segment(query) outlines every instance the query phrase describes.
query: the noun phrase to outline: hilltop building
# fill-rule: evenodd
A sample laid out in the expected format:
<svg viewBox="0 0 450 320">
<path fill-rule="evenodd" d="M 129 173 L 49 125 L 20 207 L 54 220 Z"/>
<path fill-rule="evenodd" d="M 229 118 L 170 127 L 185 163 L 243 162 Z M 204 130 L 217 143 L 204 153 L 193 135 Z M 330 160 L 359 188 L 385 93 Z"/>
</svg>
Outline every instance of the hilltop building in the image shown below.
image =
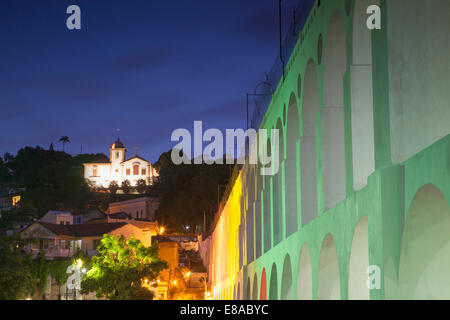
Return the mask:
<svg viewBox="0 0 450 320">
<path fill-rule="evenodd" d="M 158 175 L 152 164 L 148 161 L 140 156 L 136 153 L 133 157 L 126 159 L 126 153 L 127 149 L 118 137 L 117 140 L 110 146 L 110 155 L 109 160 L 100 161 L 89 163 L 84 163 L 84 178 L 90 182 L 96 187 L 108 187 L 111 182 L 114 181 L 120 185 L 124 180 L 129 180 L 132 186 L 135 186 L 138 180 L 144 180 L 148 186 L 153 183 L 153 179 Z"/>
</svg>

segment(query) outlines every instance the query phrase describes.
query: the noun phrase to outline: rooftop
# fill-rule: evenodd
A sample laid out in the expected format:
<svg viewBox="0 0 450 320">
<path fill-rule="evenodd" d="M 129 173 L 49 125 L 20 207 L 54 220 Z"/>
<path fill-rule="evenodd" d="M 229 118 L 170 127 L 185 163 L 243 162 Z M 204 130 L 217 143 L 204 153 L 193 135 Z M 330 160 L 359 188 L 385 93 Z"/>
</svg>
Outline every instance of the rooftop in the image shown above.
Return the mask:
<svg viewBox="0 0 450 320">
<path fill-rule="evenodd" d="M 119 149 L 123 148 L 124 149 L 126 148 L 124 144 L 120 141 L 120 138 L 116 138 L 118 139 L 112 144 L 111 149 Z"/>
<path fill-rule="evenodd" d="M 35 222 L 38 223 L 52 232 L 57 235 L 61 235 L 65 236 L 76 237 L 102 236 L 111 232 L 112 231 L 122 227 L 127 224 L 123 222 L 119 223 L 109 223 L 87 224 L 63 225 L 54 224 L 43 222 Z"/>
</svg>

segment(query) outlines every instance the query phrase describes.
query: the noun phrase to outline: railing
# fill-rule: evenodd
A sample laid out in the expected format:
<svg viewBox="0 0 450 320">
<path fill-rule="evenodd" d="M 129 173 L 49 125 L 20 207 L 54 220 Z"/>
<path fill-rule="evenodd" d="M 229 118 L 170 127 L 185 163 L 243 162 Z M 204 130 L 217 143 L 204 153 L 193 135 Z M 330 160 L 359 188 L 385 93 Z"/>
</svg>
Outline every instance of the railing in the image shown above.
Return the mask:
<svg viewBox="0 0 450 320">
<path fill-rule="evenodd" d="M 308 19 L 310 13 L 316 2 L 321 3 L 317 0 L 300 0 L 298 5 L 291 16 L 285 17 L 291 21 L 285 35 L 282 44 L 280 56 L 277 57 L 269 72 L 267 73 L 265 82 L 269 84 L 271 88 L 276 89 L 279 82 L 284 80 L 283 78 L 286 71 L 286 65 L 299 39 L 299 35 Z M 262 119 L 268 108 L 272 99 L 271 95 L 261 95 L 255 96 L 253 114 L 250 120 L 250 127 L 258 130 L 261 123 Z"/>
<path fill-rule="evenodd" d="M 28 251 L 32 253 L 35 258 L 40 252 L 44 252 L 46 257 L 48 258 L 61 257 L 71 257 L 78 251 L 72 248 L 62 248 L 59 246 L 50 246 L 47 248 L 42 248 L 44 249 L 36 248 L 29 248 Z"/>
</svg>

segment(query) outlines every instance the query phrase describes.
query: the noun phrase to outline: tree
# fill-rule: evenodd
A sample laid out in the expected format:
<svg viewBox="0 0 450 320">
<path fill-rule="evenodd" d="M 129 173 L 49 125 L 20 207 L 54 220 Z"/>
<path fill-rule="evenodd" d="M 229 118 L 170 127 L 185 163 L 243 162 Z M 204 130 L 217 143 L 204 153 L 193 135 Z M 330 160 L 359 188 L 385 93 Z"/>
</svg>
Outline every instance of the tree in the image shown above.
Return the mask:
<svg viewBox="0 0 450 320">
<path fill-rule="evenodd" d="M 136 188 L 137 192 L 141 194 L 142 194 L 146 191 L 147 187 L 147 185 L 144 179 L 140 179 L 137 181 Z"/>
<path fill-rule="evenodd" d="M 116 193 L 119 188 L 119 186 L 117 182 L 115 181 L 111 181 L 108 188 L 111 194 L 116 194 Z"/>
<path fill-rule="evenodd" d="M 49 151 L 53 152 L 54 150 L 53 143 L 51 143 L 49 147 Z"/>
<path fill-rule="evenodd" d="M 69 137 L 67 136 L 62 136 L 59 140 L 59 142 L 62 142 L 63 146 L 63 152 L 65 152 L 65 144 L 70 142 Z"/>
<path fill-rule="evenodd" d="M 10 161 L 14 160 L 14 156 L 13 156 L 8 152 L 5 153 L 3 158 L 5 163 L 9 163 Z"/>
<path fill-rule="evenodd" d="M 140 241 L 131 237 L 127 241 L 124 236 L 117 237 L 112 235 L 104 235 L 98 248 L 99 255 L 93 257 L 90 263 L 89 270 L 81 283 L 81 294 L 87 294 L 95 291 L 97 298 L 105 298 L 112 300 L 153 299 L 153 293 L 142 285 L 156 279 L 160 272 L 167 267 L 167 263 L 159 259 L 157 255 L 158 251 L 157 244 L 149 247 L 144 246 Z"/>
<path fill-rule="evenodd" d="M 11 237 L 1 235 L 0 240 L 0 300 L 11 300 L 24 299 L 34 294 L 35 282 L 32 271 L 32 256 L 23 252 L 23 248 L 28 242 L 17 236 Z"/>
<path fill-rule="evenodd" d="M 128 194 L 131 190 L 131 184 L 129 180 L 123 180 L 121 184 L 121 188 L 124 194 Z"/>
<path fill-rule="evenodd" d="M 155 191 L 160 199 L 159 209 L 156 213 L 156 219 L 165 225 L 171 230 L 175 232 L 182 232 L 187 230 L 182 226 L 189 226 L 189 230 L 195 230 L 195 226 L 203 223 L 205 214 L 207 230 L 213 219 L 214 215 L 218 208 L 218 200 L 221 199 L 227 188 L 217 186 L 224 186 L 231 182 L 230 179 L 237 177 L 237 171 L 234 165 L 223 165 L 217 164 L 209 165 L 205 164 L 193 165 L 175 165 L 171 160 L 170 151 L 162 154 L 154 166 L 158 169 L 159 176 L 152 187 L 151 191 Z"/>
</svg>

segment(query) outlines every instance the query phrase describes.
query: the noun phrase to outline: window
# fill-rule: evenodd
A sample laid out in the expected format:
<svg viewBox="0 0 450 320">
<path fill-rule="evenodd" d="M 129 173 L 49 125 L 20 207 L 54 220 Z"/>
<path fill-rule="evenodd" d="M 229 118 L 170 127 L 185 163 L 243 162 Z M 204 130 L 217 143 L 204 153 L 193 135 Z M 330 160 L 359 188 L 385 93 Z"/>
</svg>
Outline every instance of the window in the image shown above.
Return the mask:
<svg viewBox="0 0 450 320">
<path fill-rule="evenodd" d="M 97 166 L 94 166 L 93 169 L 93 174 L 92 174 L 95 178 L 97 176 L 98 172 Z"/>
<path fill-rule="evenodd" d="M 139 173 L 139 165 L 137 164 L 135 165 L 133 165 L 133 173 L 134 175 L 138 175 Z"/>
<path fill-rule="evenodd" d="M 120 153 L 118 152 L 116 152 L 116 159 L 119 159 L 120 155 Z"/>
<path fill-rule="evenodd" d="M 60 221 L 60 225 L 64 225 L 64 221 Z"/>
<path fill-rule="evenodd" d="M 128 169 L 130 168 L 126 169 L 126 175 L 130 175 L 130 169 Z"/>
<path fill-rule="evenodd" d="M 146 175 L 146 169 L 142 169 L 141 172 L 142 175 Z"/>
</svg>

